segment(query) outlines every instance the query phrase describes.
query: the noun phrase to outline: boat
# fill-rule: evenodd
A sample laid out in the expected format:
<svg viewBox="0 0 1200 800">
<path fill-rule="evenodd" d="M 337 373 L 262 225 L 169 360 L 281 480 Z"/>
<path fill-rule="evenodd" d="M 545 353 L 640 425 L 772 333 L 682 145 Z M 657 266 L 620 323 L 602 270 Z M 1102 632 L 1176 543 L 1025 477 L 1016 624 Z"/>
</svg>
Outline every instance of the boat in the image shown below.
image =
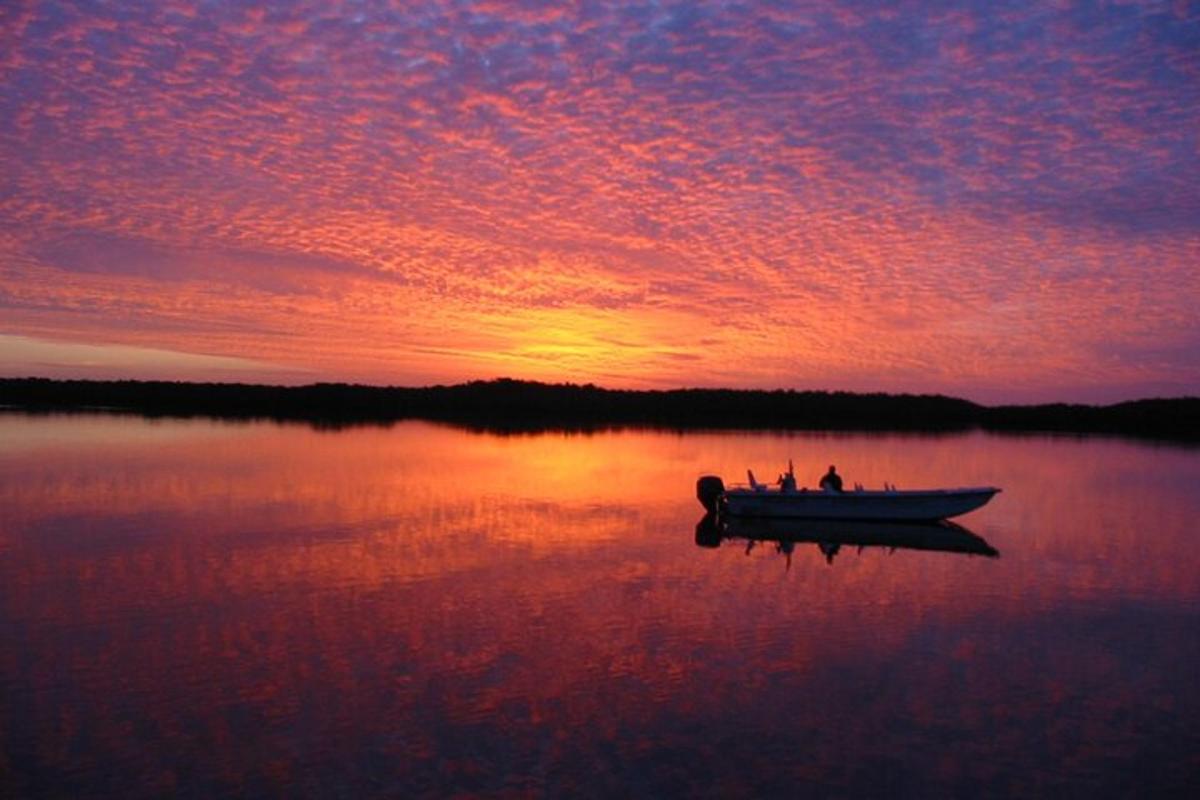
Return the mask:
<svg viewBox="0 0 1200 800">
<path fill-rule="evenodd" d="M 933 522 L 893 522 L 838 520 L 805 520 L 773 518 L 721 517 L 709 512 L 696 524 L 695 543 L 704 548 L 718 548 L 723 541 L 744 540 L 750 545 L 763 542 L 774 542 L 780 551 L 790 553 L 792 545 L 809 543 L 816 544 L 829 562 L 841 546 L 855 548 L 879 547 L 892 551 L 899 549 L 953 553 L 995 558 L 1000 554 L 986 540 L 961 525 L 944 520 Z"/>
<path fill-rule="evenodd" d="M 962 515 L 980 508 L 1001 490 L 995 487 L 977 487 L 898 490 L 893 486 L 875 490 L 858 487 L 849 490 L 797 488 L 791 464 L 775 487 L 757 482 L 752 471 L 748 471 L 749 484 L 726 486 L 720 477 L 708 474 L 698 479 L 696 487 L 697 497 L 707 511 L 721 516 L 879 521 L 938 521 Z"/>
</svg>

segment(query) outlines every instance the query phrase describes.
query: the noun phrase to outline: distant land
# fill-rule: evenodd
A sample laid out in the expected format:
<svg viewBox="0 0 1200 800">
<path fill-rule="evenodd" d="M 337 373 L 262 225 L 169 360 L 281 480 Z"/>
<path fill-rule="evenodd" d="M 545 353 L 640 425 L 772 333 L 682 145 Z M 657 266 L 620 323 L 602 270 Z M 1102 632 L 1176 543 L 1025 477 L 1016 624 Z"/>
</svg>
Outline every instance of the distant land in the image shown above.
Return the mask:
<svg viewBox="0 0 1200 800">
<path fill-rule="evenodd" d="M 68 380 L 0 378 L 0 408 L 39 412 L 99 410 L 155 416 L 202 416 L 220 418 L 290 420 L 329 426 L 417 419 L 449 422 L 488 430 L 520 431 L 640 426 L 675 429 L 758 429 L 896 431 L 959 431 L 973 429 L 1016 432 L 1102 433 L 1174 440 L 1200 441 L 1200 397 L 1145 399 L 1102 406 L 1062 404 L 986 406 L 944 395 L 927 395 L 781 390 L 687 389 L 654 391 L 605 389 L 593 385 L 551 384 L 504 379 L 419 388 L 385 387 L 345 384 L 317 384 L 295 387 L 226 383 Z"/>
</svg>

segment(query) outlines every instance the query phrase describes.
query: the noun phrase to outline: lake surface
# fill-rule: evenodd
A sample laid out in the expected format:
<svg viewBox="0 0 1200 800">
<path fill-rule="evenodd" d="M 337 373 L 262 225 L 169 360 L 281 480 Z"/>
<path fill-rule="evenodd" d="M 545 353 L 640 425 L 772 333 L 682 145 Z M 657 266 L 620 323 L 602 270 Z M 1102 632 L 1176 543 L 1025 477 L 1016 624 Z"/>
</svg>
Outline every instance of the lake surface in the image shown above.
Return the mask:
<svg viewBox="0 0 1200 800">
<path fill-rule="evenodd" d="M 327 431 L 302 426 L 106 416 L 0 417 L 0 795 L 22 797 L 411 796 L 1007 796 L 1185 796 L 1200 785 L 1200 450 L 1100 438 L 649 432 L 501 436 L 421 423 Z M 809 486 L 834 462 L 849 483 L 908 487 L 992 484 L 1005 490 L 983 509 L 961 518 L 966 542 L 981 540 L 999 556 L 854 545 L 855 532 L 803 529 L 792 543 L 704 535 L 693 487 L 699 474 L 776 476 L 790 457 Z"/>
</svg>

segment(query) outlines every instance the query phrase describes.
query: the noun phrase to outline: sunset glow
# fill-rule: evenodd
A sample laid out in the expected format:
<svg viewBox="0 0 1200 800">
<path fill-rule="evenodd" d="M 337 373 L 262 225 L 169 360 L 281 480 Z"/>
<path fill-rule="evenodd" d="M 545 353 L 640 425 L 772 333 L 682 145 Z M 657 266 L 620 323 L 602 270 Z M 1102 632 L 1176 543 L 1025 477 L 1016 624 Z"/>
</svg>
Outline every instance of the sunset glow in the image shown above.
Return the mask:
<svg viewBox="0 0 1200 800">
<path fill-rule="evenodd" d="M 505 376 L 640 388 L 716 386 L 942 392 L 987 401 L 1094 400 L 1200 393 L 1200 7 L 1195 3 L 820 3 L 294 2 L 16 3 L 0 4 L 0 374 L 418 385 Z"/>
<path fill-rule="evenodd" d="M 13 711 L 0 743 L 14 754 L 0 779 L 6 797 L 187 795 L 201 782 L 216 796 L 354 796 L 420 796 L 533 794 L 626 796 L 631 773 L 666 796 L 744 796 L 747 784 L 772 782 L 763 797 L 809 796 L 788 788 L 818 783 L 874 787 L 881 764 L 912 762 L 916 796 L 1035 796 L 1047 783 L 1109 787 L 1129 768 L 1147 797 L 1185 796 L 1195 774 L 1200 563 L 1193 557 L 1200 459 L 1194 449 L 1099 438 L 836 434 L 620 432 L 499 436 L 417 422 L 329 431 L 304 426 L 88 415 L 55 418 L 0 415 L 0 675 Z M 698 541 L 694 476 L 703 469 L 733 475 L 784 468 L 783 454 L 794 456 L 800 481 L 812 486 L 832 457 L 857 482 L 998 481 L 1005 493 L 960 522 L 1000 552 L 996 557 L 872 544 L 831 549 L 809 539 Z M 838 522 L 743 520 L 750 529 L 827 531 Z"/>
</svg>

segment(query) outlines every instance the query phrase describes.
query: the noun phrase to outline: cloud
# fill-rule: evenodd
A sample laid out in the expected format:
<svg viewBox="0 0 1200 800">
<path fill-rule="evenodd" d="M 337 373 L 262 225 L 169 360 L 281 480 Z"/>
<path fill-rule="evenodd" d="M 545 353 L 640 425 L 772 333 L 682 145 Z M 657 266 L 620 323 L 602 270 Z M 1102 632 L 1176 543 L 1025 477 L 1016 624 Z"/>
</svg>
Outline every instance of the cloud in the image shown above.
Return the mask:
<svg viewBox="0 0 1200 800">
<path fill-rule="evenodd" d="M 1063 7 L 1026 3 L 880 8 L 867 4 L 489 3 L 199 5 L 181 1 L 152 7 L 30 5 L 10 10 L 0 71 L 0 256 L 7 275 L 0 296 L 12 332 L 148 345 L 169 329 L 173 347 L 303 364 L 328 376 L 397 382 L 475 377 L 475 359 L 429 361 L 429 348 L 476 352 L 464 343 L 498 319 L 507 320 L 499 352 L 548 353 L 541 314 L 555 310 L 576 321 L 611 315 L 621 327 L 673 342 L 659 357 L 643 342 L 569 368 L 630 386 L 668 381 L 798 385 L 844 384 L 956 390 L 1020 380 L 1051 387 L 1066 370 L 1083 385 L 1113 382 L 1113 365 L 1097 354 L 1152 334 L 1174 354 L 1160 370 L 1187 370 L 1200 325 L 1185 299 L 1200 290 L 1200 161 L 1195 156 L 1200 113 L 1200 20 L 1193 9 L 1162 4 Z M 721 344 L 688 350 L 715 329 Z M 1123 371 L 1133 393 L 1147 376 Z"/>
<path fill-rule="evenodd" d="M 150 348 L 58 342 L 0 334 L 0 373 L 11 375 L 23 374 L 23 370 L 34 368 L 38 376 L 66 378 L 134 378 L 168 380 L 234 381 L 271 376 L 275 382 L 295 383 L 312 377 L 303 371 L 252 360 Z"/>
</svg>

